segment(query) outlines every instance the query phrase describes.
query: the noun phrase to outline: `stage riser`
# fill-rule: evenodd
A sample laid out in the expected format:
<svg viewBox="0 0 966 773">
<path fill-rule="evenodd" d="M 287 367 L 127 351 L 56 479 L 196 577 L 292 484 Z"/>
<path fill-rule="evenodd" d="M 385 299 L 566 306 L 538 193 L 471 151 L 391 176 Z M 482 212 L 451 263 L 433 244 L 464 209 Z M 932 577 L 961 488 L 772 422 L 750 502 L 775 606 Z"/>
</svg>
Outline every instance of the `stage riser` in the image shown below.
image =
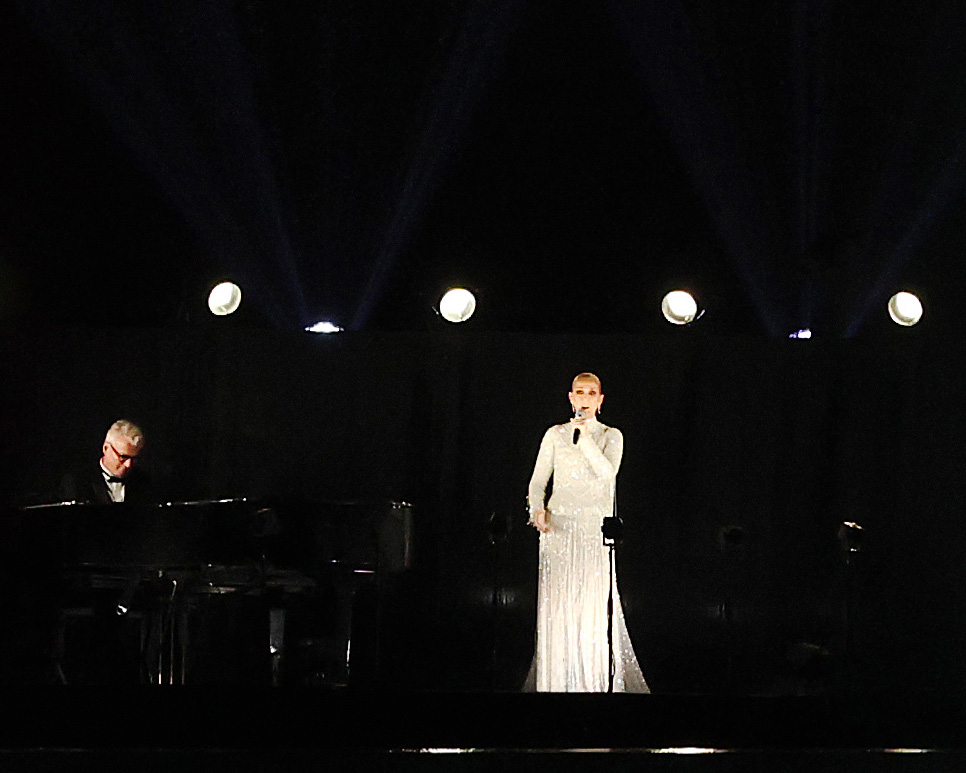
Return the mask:
<svg viewBox="0 0 966 773">
<path fill-rule="evenodd" d="M 612 771 L 616 773 L 635 771 L 686 773 L 764 773 L 771 770 L 786 773 L 864 773 L 935 773 L 939 771 L 960 771 L 966 768 L 966 751 L 937 750 L 921 753 L 898 753 L 875 750 L 783 750 L 779 751 L 727 750 L 712 754 L 678 754 L 648 750 L 579 751 L 573 750 L 534 750 L 420 751 L 399 750 L 389 751 L 250 750 L 238 749 L 212 750 L 111 750 L 41 749 L 33 750 L 0 750 L 0 767 L 7 773 L 34 773 L 38 771 L 138 770 L 142 773 L 169 771 L 216 773 L 253 773 L 339 771 L 453 771 L 471 773 L 493 771 Z"/>
<path fill-rule="evenodd" d="M 480 766 L 508 758 L 508 765 L 544 765 L 549 754 L 569 750 L 559 758 L 566 765 L 598 758 L 616 770 L 626 762 L 646 769 L 731 770 L 769 760 L 787 760 L 781 767 L 760 770 L 795 770 L 810 759 L 862 763 L 874 756 L 888 770 L 916 770 L 921 760 L 960 760 L 966 753 L 966 703 L 961 695 L 843 696 L 834 700 L 719 698 L 707 696 L 462 694 L 355 692 L 253 687 L 228 690 L 181 687 L 141 687 L 106 690 L 63 688 L 8 690 L 5 699 L 16 709 L 0 727 L 0 748 L 14 766 L 31 754 L 71 755 L 148 754 L 210 759 L 213 764 L 237 751 L 251 750 L 254 756 L 243 764 L 282 759 L 346 762 L 361 755 L 373 756 L 379 764 Z M 711 749 L 721 753 L 686 754 L 652 750 Z M 930 750 L 924 753 L 884 753 L 885 749 Z"/>
</svg>

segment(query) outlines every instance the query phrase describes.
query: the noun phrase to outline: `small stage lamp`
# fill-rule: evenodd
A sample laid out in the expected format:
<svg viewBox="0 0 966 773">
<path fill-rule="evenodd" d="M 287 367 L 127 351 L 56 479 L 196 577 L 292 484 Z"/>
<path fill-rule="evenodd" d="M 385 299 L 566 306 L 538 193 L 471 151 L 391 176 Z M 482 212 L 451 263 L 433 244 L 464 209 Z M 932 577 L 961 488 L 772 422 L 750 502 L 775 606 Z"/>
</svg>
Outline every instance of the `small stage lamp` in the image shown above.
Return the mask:
<svg viewBox="0 0 966 773">
<path fill-rule="evenodd" d="M 343 332 L 344 328 L 336 324 L 326 320 L 317 322 L 310 326 L 303 328 L 307 332 L 326 334 L 331 334 Z"/>
<path fill-rule="evenodd" d="M 891 297 L 888 303 L 888 312 L 893 321 L 902 326 L 909 327 L 918 323 L 922 317 L 923 309 L 921 302 L 917 296 L 909 292 L 901 291 Z"/>
<path fill-rule="evenodd" d="M 837 536 L 841 552 L 847 554 L 857 553 L 861 551 L 865 533 L 863 527 L 856 522 L 846 521 L 840 524 L 838 529 Z"/>
<path fill-rule="evenodd" d="M 239 286 L 229 281 L 218 283 L 210 292 L 208 298 L 208 306 L 212 314 L 219 316 L 226 316 L 236 311 L 241 303 L 241 291 Z"/>
<path fill-rule="evenodd" d="M 476 305 L 476 299 L 472 292 L 463 288 L 453 288 L 446 291 L 440 300 L 438 310 L 441 316 L 449 322 L 458 323 L 466 321 L 473 315 Z"/>
<path fill-rule="evenodd" d="M 699 316 L 697 303 L 691 294 L 682 290 L 675 290 L 665 294 L 661 305 L 662 313 L 669 323 L 680 325 L 685 325 L 691 323 Z"/>
</svg>

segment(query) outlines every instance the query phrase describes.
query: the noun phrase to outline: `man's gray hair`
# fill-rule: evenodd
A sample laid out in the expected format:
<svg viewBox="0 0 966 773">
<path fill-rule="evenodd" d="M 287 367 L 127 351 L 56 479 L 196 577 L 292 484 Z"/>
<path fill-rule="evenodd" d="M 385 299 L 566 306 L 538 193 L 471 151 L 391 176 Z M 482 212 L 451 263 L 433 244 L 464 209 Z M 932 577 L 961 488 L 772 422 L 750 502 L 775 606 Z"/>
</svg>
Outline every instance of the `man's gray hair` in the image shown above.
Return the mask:
<svg viewBox="0 0 966 773">
<path fill-rule="evenodd" d="M 109 442 L 112 438 L 123 437 L 134 446 L 140 448 L 144 442 L 144 434 L 141 428 L 133 422 L 125 419 L 121 419 L 114 422 L 109 429 L 104 442 Z"/>
</svg>

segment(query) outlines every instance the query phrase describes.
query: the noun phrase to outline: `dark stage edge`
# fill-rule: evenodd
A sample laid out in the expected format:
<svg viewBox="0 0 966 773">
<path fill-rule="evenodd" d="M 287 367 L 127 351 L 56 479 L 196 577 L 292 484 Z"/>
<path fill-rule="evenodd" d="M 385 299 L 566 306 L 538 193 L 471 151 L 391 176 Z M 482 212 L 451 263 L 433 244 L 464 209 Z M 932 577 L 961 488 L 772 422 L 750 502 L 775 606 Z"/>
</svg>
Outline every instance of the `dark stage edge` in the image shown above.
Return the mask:
<svg viewBox="0 0 966 773">
<path fill-rule="evenodd" d="M 896 694 L 814 698 L 675 695 L 543 695 L 472 693 L 323 692 L 316 690 L 180 687 L 113 689 L 35 687 L 3 690 L 7 717 L 0 724 L 0 771 L 109 769 L 205 771 L 348 770 L 360 767 L 402 770 L 430 767 L 468 770 L 502 768 L 515 770 L 566 769 L 653 770 L 966 770 L 966 695 Z"/>
</svg>

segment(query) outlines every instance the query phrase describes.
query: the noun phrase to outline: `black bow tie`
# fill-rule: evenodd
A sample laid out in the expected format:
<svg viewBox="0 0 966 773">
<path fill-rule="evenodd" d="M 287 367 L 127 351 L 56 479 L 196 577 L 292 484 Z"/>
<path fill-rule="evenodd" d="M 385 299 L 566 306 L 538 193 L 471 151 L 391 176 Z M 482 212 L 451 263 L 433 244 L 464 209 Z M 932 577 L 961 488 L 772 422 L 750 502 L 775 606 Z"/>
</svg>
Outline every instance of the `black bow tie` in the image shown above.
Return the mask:
<svg viewBox="0 0 966 773">
<path fill-rule="evenodd" d="M 123 483 L 124 479 L 119 477 L 113 476 L 106 476 L 106 482 L 110 484 L 111 483 Z"/>
</svg>

